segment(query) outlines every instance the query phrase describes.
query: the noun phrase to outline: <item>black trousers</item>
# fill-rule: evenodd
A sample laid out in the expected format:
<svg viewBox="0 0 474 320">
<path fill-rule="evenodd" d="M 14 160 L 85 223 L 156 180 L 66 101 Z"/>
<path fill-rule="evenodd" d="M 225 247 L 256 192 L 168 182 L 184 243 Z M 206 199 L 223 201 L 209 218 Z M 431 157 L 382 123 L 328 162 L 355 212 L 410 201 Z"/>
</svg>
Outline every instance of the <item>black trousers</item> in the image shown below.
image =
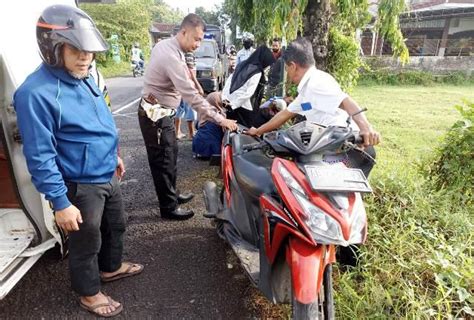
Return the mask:
<svg viewBox="0 0 474 320">
<path fill-rule="evenodd" d="M 149 119 L 139 106 L 138 116 L 140 127 L 146 148 L 149 164 L 157 196 L 159 200 L 160 210 L 160 214 L 173 212 L 177 206 L 177 192 L 176 188 L 178 144 L 177 144 L 174 124 L 173 119 L 169 117 L 165 117 L 159 120 L 155 123 Z"/>
<path fill-rule="evenodd" d="M 256 113 L 253 111 L 251 111 L 241 107 L 232 110 L 228 110 L 226 114 L 228 119 L 236 120 L 238 124 L 240 124 L 248 128 L 250 128 L 253 126 L 254 120 Z"/>
<path fill-rule="evenodd" d="M 69 267 L 72 289 L 81 296 L 91 296 L 97 294 L 100 289 L 100 276 L 99 271 L 108 272 L 113 272 L 119 269 L 122 263 L 123 243 L 123 237 L 125 230 L 125 219 L 120 186 L 115 174 L 111 181 L 105 184 L 80 184 L 72 182 L 65 182 L 68 189 L 67 195 L 71 203 L 79 209 L 82 215 L 83 223 L 79 225 L 79 231 L 71 232 L 69 236 Z"/>
</svg>

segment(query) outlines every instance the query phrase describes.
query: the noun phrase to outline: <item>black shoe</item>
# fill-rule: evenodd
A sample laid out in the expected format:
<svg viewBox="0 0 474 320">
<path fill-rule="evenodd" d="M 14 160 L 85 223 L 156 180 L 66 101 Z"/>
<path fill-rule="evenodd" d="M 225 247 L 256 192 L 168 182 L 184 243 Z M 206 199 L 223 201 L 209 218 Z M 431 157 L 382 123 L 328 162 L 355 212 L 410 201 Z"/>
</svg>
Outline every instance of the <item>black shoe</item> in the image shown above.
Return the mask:
<svg viewBox="0 0 474 320">
<path fill-rule="evenodd" d="M 178 205 L 179 204 L 184 204 L 190 201 L 194 198 L 194 194 L 191 192 L 188 192 L 184 193 L 180 193 L 177 198 Z"/>
<path fill-rule="evenodd" d="M 169 212 L 163 212 L 161 213 L 161 217 L 164 219 L 177 220 L 186 220 L 191 218 L 194 216 L 194 212 L 191 210 L 187 210 L 180 208 L 178 208 L 173 211 Z"/>
</svg>

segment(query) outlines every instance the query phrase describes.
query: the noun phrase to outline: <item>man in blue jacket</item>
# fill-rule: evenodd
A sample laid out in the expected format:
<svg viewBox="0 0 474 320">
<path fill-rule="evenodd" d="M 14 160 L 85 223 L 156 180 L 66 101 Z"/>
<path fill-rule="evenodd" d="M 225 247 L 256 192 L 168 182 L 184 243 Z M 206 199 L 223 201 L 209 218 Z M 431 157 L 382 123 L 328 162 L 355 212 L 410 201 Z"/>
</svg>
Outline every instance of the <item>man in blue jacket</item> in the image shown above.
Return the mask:
<svg viewBox="0 0 474 320">
<path fill-rule="evenodd" d="M 143 269 L 142 265 L 122 262 L 123 238 L 125 223 L 119 180 L 124 175 L 124 166 L 118 155 L 118 137 L 114 121 L 102 93 L 88 73 L 95 53 L 107 50 L 107 44 L 89 16 L 79 9 L 61 4 L 45 8 L 37 24 L 37 40 L 43 61 L 42 65 L 28 77 L 15 93 L 14 104 L 18 119 L 18 124 L 24 145 L 23 150 L 34 185 L 52 204 L 57 225 L 69 234 L 69 265 L 72 289 L 79 294 L 81 307 L 99 316 L 110 317 L 119 314 L 124 307 L 100 291 L 100 284 L 140 273 Z"/>
</svg>

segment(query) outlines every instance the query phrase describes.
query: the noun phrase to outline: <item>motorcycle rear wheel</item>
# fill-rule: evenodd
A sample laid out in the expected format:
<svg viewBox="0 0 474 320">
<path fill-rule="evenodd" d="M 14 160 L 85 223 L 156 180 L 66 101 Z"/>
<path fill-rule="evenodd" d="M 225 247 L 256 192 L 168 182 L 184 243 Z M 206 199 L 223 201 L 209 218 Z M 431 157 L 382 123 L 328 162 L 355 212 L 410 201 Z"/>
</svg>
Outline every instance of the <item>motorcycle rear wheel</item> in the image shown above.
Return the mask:
<svg viewBox="0 0 474 320">
<path fill-rule="evenodd" d="M 323 278 L 323 282 L 321 286 L 320 293 L 318 299 L 312 303 L 308 304 L 304 304 L 297 301 L 293 294 L 292 305 L 292 319 L 297 320 L 331 320 L 335 319 L 334 304 L 333 296 L 332 279 L 332 265 L 328 264 L 324 272 Z"/>
</svg>

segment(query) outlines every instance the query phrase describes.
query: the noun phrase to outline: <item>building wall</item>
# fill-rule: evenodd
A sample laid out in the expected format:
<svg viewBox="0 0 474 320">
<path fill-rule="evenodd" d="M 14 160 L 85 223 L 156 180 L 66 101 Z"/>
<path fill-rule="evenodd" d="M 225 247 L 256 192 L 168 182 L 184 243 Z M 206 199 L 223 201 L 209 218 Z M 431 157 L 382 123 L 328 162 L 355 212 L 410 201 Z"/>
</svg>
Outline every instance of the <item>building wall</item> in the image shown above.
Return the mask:
<svg viewBox="0 0 474 320">
<path fill-rule="evenodd" d="M 450 35 L 456 33 L 467 31 L 474 31 L 474 15 L 473 17 L 459 18 L 455 18 L 451 19 L 449 33 Z"/>
<path fill-rule="evenodd" d="M 375 70 L 383 68 L 398 72 L 406 70 L 419 70 L 431 72 L 438 74 L 444 74 L 452 72 L 461 71 L 471 75 L 474 71 L 474 56 L 467 56 L 455 57 L 451 56 L 443 57 L 434 56 L 414 57 L 410 57 L 409 61 L 406 65 L 402 65 L 399 60 L 391 57 L 383 56 L 377 57 L 367 57 L 363 59 Z"/>
</svg>

